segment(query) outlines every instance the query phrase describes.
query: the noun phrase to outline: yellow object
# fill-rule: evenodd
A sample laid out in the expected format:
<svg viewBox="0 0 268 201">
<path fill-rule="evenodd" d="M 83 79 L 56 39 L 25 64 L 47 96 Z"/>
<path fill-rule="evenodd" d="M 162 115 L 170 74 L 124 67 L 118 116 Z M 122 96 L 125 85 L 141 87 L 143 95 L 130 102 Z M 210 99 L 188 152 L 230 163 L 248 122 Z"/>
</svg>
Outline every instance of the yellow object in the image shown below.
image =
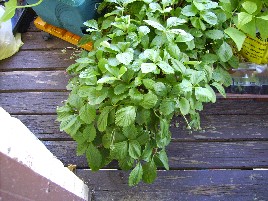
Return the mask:
<svg viewBox="0 0 268 201">
<path fill-rule="evenodd" d="M 268 62 L 268 43 L 267 41 L 263 41 L 257 38 L 253 38 L 249 36 L 246 37 L 248 38 L 246 38 L 241 51 L 242 56 L 247 59 L 251 62 L 259 64 L 267 64 Z"/>
<path fill-rule="evenodd" d="M 35 26 L 39 29 L 64 40 L 72 44 L 77 45 L 81 37 L 72 33 L 67 31 L 67 30 L 59 28 L 55 26 L 49 24 L 44 21 L 39 17 L 37 17 L 37 18 L 34 22 Z M 92 50 L 92 42 L 86 44 L 81 46 L 84 50 L 85 49 L 89 51 Z"/>
</svg>

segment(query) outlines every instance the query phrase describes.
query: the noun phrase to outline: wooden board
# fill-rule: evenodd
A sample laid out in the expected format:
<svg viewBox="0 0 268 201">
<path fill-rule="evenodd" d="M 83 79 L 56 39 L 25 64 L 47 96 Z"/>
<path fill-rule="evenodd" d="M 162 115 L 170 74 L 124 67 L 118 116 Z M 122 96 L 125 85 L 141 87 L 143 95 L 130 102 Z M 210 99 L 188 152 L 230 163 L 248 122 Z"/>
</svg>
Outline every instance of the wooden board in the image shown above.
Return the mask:
<svg viewBox="0 0 268 201">
<path fill-rule="evenodd" d="M 75 46 L 63 40 L 61 40 L 54 36 L 51 36 L 51 38 L 47 40 L 44 40 L 43 35 L 44 37 L 44 32 L 27 32 L 22 35 L 22 41 L 27 41 L 21 48 L 21 50 L 31 50 L 50 49 L 63 49 L 69 47 L 70 49 L 70 47 L 74 48 Z"/>
<path fill-rule="evenodd" d="M 4 72 L 0 72 L 0 85 L 1 87 L 0 92 L 3 91 L 11 91 L 29 90 L 27 91 L 36 90 L 49 90 L 53 91 L 58 90 L 65 90 L 68 83 L 69 78 L 66 72 L 61 70 L 59 71 L 22 71 Z"/>
<path fill-rule="evenodd" d="M 28 70 L 60 70 L 65 69 L 70 65 L 74 63 L 74 59 L 70 59 L 73 50 L 69 50 L 65 52 L 60 50 L 55 50 L 47 51 L 43 50 L 41 51 L 20 51 L 14 55 L 14 56 L 4 60 L 0 60 L 0 71 L 8 71 L 23 70 L 21 69 Z"/>
<path fill-rule="evenodd" d="M 154 200 L 158 201 L 163 200 L 167 201 L 182 200 L 204 201 L 205 200 L 237 201 L 252 200 L 267 200 L 268 196 L 268 171 L 252 171 L 246 170 L 242 171 L 234 170 L 200 171 L 158 171 L 158 177 L 154 183 L 149 185 L 142 183 L 135 187 L 128 187 L 128 173 L 122 171 L 104 170 L 94 173 L 89 170 L 77 170 L 77 175 L 83 180 L 92 188 L 89 195 L 93 201 L 98 201 L 123 200 L 136 201 L 140 200 L 145 201 L 149 201 Z"/>
<path fill-rule="evenodd" d="M 267 198 L 267 179 L 267 172 L 263 171 L 205 171 L 199 172 L 179 171 L 159 172 L 159 177 L 153 185 L 142 184 L 134 188 L 127 187 L 127 177 L 126 173 L 113 171 L 102 171 L 98 173 L 92 173 L 88 170 L 79 170 L 77 174 L 89 184 L 94 187 L 91 196 L 92 194 L 94 200 L 110 200 L 119 198 L 123 200 L 202 200 L 261 200 Z"/>
<path fill-rule="evenodd" d="M 254 141 L 243 141 L 239 142 L 171 142 L 167 148 L 167 152 L 169 159 L 170 168 L 173 169 L 231 169 L 264 168 L 268 168 L 268 141 L 252 142 Z M 76 157 L 76 143 L 72 141 L 43 141 L 47 148 L 59 159 L 66 165 L 70 164 L 74 164 L 81 168 L 88 168 L 88 165 L 84 156 Z M 106 168 L 117 168 L 117 165 L 113 164 Z"/>
<path fill-rule="evenodd" d="M 171 129 L 173 140 L 186 141 L 207 141 L 211 140 L 216 141 L 255 140 L 268 140 L 268 115 L 204 115 L 201 117 L 201 121 L 203 130 L 199 131 L 190 131 L 184 128 L 185 123 L 183 122 L 182 118 L 176 118 L 177 121 L 180 122 L 180 127 L 176 128 L 174 124 L 171 124 Z M 59 122 L 56 122 L 57 115 L 14 115 L 19 119 L 40 139 L 46 140 L 49 139 L 71 139 L 68 135 L 64 133 L 59 131 Z"/>
<path fill-rule="evenodd" d="M 16 114 L 22 113 L 25 114 L 36 113 L 40 114 L 55 113 L 56 106 L 62 105 L 61 102 L 65 100 L 68 96 L 68 92 L 44 92 L 43 93 L 41 89 L 36 92 L 27 92 L 5 93 L 0 93 L 0 105 L 6 109 L 9 113 Z M 204 110 L 201 114 L 208 115 L 255 115 L 268 115 L 268 101 L 241 100 L 230 100 L 220 99 L 214 104 L 205 104 Z"/>
</svg>

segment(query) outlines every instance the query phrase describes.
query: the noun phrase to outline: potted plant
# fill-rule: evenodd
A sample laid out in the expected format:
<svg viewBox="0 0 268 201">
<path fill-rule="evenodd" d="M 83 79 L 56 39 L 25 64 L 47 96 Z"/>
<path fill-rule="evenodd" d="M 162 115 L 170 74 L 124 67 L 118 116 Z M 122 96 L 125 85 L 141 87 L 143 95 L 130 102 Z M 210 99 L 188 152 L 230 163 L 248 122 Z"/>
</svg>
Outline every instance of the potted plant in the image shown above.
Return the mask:
<svg viewBox="0 0 268 201">
<path fill-rule="evenodd" d="M 157 167 L 163 167 L 169 169 L 166 147 L 172 138 L 169 128 L 172 118 L 180 114 L 185 120 L 189 128 L 200 129 L 200 118 L 199 113 L 203 108 L 204 103 L 216 101 L 215 89 L 225 97 L 224 86 L 231 85 L 231 78 L 227 71 L 230 66 L 238 67 L 238 58 L 234 57 L 230 41 L 230 37 L 223 31 L 230 26 L 231 18 L 224 7 L 232 3 L 227 0 L 222 0 L 218 2 L 210 0 L 182 0 L 178 1 L 168 0 L 159 1 L 153 0 L 105 0 L 98 9 L 106 9 L 106 14 L 98 19 L 85 22 L 89 35 L 84 36 L 80 42 L 81 45 L 89 41 L 94 41 L 94 49 L 89 52 L 83 51 L 75 63 L 66 70 L 73 76 L 67 87 L 71 91 L 67 100 L 57 110 L 60 129 L 67 132 L 77 143 L 77 155 L 85 154 L 92 171 L 96 171 L 108 164 L 113 160 L 117 160 L 120 168 L 124 170 L 131 170 L 129 178 L 129 185 L 136 185 L 142 180 L 147 183 L 153 182 L 157 176 Z"/>
<path fill-rule="evenodd" d="M 225 31 L 232 39 L 235 43 L 238 51 L 241 50 L 240 54 L 246 59 L 251 62 L 257 63 L 259 64 L 268 62 L 268 44 L 266 40 L 268 37 L 268 33 L 267 29 L 268 23 L 268 10 L 267 12 L 268 0 L 245 0 L 241 1 L 235 0 L 230 3 L 222 1 L 222 7 L 226 12 L 232 26 L 228 27 Z"/>
</svg>

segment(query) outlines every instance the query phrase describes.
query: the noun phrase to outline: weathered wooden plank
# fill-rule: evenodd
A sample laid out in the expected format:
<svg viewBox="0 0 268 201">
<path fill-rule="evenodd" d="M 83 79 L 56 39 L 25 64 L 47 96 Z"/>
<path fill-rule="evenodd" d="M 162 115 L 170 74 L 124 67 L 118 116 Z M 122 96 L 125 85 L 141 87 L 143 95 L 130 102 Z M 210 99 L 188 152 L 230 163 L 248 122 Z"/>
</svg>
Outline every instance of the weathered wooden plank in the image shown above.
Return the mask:
<svg viewBox="0 0 268 201">
<path fill-rule="evenodd" d="M 39 49 L 37 50 L 44 49 L 50 50 L 53 49 L 64 49 L 68 47 L 75 48 L 75 46 L 65 41 L 54 36 L 51 36 L 51 38 L 47 40 L 44 40 L 43 35 L 44 37 L 44 32 L 27 32 L 22 34 L 22 41 L 25 41 L 24 45 L 21 48 L 21 50 L 34 50 Z"/>
<path fill-rule="evenodd" d="M 216 169 L 249 168 L 268 168 L 268 141 L 253 142 L 245 141 L 239 142 L 171 142 L 167 149 L 170 167 L 172 169 L 205 169 L 209 168 Z M 76 143 L 72 141 L 42 141 L 50 151 L 66 165 L 69 164 L 76 164 L 80 168 L 88 168 L 88 166 L 85 157 L 82 156 L 76 157 Z M 109 168 L 118 168 L 113 163 Z"/>
<path fill-rule="evenodd" d="M 51 113 L 55 112 L 55 107 L 61 105 L 62 101 L 68 97 L 68 92 L 19 92 L 15 93 L 0 93 L 0 105 L 4 107 L 9 113 L 15 113 L 17 114 L 21 112 L 24 113 Z M 220 99 L 214 104 L 205 104 L 204 111 L 200 114 L 207 115 L 213 114 L 222 115 L 257 115 L 268 115 L 268 101 L 241 100 L 230 100 Z"/>
<path fill-rule="evenodd" d="M 60 71 L 22 71 L 4 72 L 0 72 L 0 87 L 1 85 L 0 91 L 11 90 L 17 91 L 22 90 L 50 90 L 48 89 L 57 90 L 65 90 L 68 83 L 69 78 L 66 72 L 64 71 L 58 70 Z"/>
<path fill-rule="evenodd" d="M 228 141 L 237 140 L 264 140 L 264 139 L 268 140 L 268 115 L 208 115 L 204 116 L 204 114 L 201 118 L 202 124 L 204 130 L 200 131 L 190 131 L 184 128 L 183 127 L 184 123 L 182 118 L 175 118 L 180 122 L 180 127 L 175 127 L 175 125 L 171 123 L 171 128 L 172 136 L 174 140 L 179 140 L 183 141 L 192 140 L 230 140 Z M 15 115 L 15 117 L 19 119 L 40 139 L 71 139 L 68 135 L 64 133 L 59 131 L 59 122 L 56 122 L 57 115 Z"/>
<path fill-rule="evenodd" d="M 90 195 L 95 201 L 125 200 L 134 201 L 139 200 L 148 201 L 155 200 L 159 201 L 192 200 L 200 201 L 209 200 L 235 200 L 239 201 L 256 200 L 266 200 L 268 196 L 268 171 L 251 171 L 247 170 L 241 171 L 236 170 L 198 171 L 158 171 L 158 177 L 153 184 L 147 184 L 141 183 L 135 187 L 128 187 L 128 173 L 121 171 L 103 170 L 93 173 L 89 170 L 77 170 L 77 175 L 87 184 L 92 188 Z"/>
<path fill-rule="evenodd" d="M 65 52 L 60 50 L 52 50 L 50 51 L 20 51 L 14 55 L 14 56 L 7 59 L 3 60 L 0 61 L 0 71 L 12 70 L 33 69 L 64 69 L 70 65 L 74 63 L 74 59 L 70 59 L 70 56 L 73 51 L 74 50 L 69 50 Z"/>
<path fill-rule="evenodd" d="M 56 113 L 56 107 L 63 104 L 60 102 L 66 99 L 68 95 L 68 92 L 21 92 L 19 93 L 0 93 L 0 106 L 2 107 L 8 112 L 12 114 L 28 114 L 26 113 L 35 114 L 39 114 Z"/>
</svg>

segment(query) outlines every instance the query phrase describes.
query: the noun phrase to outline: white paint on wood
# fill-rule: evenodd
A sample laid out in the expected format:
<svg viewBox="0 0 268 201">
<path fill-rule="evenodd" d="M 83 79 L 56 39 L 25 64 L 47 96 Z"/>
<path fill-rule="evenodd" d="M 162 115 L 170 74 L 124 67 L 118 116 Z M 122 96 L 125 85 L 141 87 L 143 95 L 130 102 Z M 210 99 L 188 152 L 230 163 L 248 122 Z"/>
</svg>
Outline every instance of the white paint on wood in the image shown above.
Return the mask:
<svg viewBox="0 0 268 201">
<path fill-rule="evenodd" d="M 64 167 L 63 163 L 55 157 L 35 135 L 19 120 L 11 116 L 0 106 L 0 151 L 10 157 L 20 162 L 30 168 L 35 172 L 41 175 L 64 188 L 69 191 L 82 198 L 88 201 L 88 188 L 75 174 L 71 172 L 68 168 Z"/>
</svg>

